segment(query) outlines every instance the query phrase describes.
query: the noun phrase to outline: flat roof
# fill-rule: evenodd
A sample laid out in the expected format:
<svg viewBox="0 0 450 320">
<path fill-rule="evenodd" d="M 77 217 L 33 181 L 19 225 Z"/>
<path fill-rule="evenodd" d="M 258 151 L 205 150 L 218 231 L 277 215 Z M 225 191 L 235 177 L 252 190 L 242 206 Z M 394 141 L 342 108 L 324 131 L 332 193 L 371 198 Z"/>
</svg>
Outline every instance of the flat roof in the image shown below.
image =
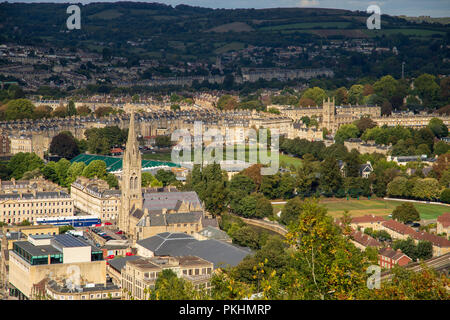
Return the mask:
<svg viewBox="0 0 450 320">
<path fill-rule="evenodd" d="M 50 245 L 44 245 L 36 246 L 27 241 L 17 241 L 13 243 L 16 245 L 33 256 L 40 256 L 57 254 L 61 254 L 62 252 L 56 248 Z"/>
</svg>

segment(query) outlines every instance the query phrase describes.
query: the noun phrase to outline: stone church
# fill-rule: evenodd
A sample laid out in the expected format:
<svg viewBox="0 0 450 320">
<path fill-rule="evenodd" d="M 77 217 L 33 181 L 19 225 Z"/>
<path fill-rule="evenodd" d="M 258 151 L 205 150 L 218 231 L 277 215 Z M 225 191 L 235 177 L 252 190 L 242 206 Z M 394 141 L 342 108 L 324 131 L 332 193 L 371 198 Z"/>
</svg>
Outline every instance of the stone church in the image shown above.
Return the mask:
<svg viewBox="0 0 450 320">
<path fill-rule="evenodd" d="M 217 226 L 217 220 L 205 216 L 202 204 L 196 193 L 192 191 L 186 192 L 181 192 L 177 190 L 160 188 L 161 190 L 143 192 L 141 182 L 142 161 L 139 149 L 139 144 L 136 135 L 134 113 L 131 113 L 128 138 L 123 158 L 123 165 L 121 181 L 121 206 L 119 211 L 118 226 L 134 243 L 139 240 L 150 237 L 163 232 L 181 232 L 189 234 L 193 234 L 200 231 L 207 226 Z"/>
</svg>

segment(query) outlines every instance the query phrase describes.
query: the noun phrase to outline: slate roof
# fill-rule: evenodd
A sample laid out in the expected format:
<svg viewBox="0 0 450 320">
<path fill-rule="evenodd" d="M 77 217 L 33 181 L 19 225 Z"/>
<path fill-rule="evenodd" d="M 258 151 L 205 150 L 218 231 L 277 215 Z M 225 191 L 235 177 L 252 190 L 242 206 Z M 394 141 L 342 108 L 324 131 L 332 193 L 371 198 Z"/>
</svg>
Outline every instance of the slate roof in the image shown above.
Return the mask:
<svg viewBox="0 0 450 320">
<path fill-rule="evenodd" d="M 235 266 L 241 262 L 246 256 L 252 253 L 250 249 L 233 245 L 228 243 L 212 239 L 208 240 L 200 241 L 189 235 L 182 233 L 170 233 L 166 232 L 139 241 L 136 243 L 151 251 L 156 255 L 161 256 L 165 255 L 174 256 L 196 256 L 213 263 L 215 268 L 228 265 L 231 266 Z"/>
<path fill-rule="evenodd" d="M 146 208 L 150 210 L 160 210 L 164 209 L 171 210 L 177 209 L 181 203 L 178 201 L 183 201 L 188 202 L 197 207 L 201 207 L 200 199 L 198 197 L 197 193 L 193 191 L 187 192 L 167 192 L 145 193 L 144 195 L 143 208 Z"/>
<path fill-rule="evenodd" d="M 123 267 L 125 266 L 127 261 L 132 261 L 137 260 L 142 258 L 139 256 L 133 255 L 135 256 L 128 256 L 115 258 L 108 261 L 108 262 L 111 267 L 119 272 L 120 272 Z"/>
</svg>

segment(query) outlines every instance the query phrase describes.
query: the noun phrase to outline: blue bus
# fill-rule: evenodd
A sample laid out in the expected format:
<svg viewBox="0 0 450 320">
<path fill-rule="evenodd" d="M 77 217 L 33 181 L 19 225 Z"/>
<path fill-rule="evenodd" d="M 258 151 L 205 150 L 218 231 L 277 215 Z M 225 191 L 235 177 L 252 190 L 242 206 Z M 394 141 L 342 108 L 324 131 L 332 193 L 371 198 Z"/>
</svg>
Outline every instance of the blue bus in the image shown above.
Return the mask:
<svg viewBox="0 0 450 320">
<path fill-rule="evenodd" d="M 62 217 L 53 217 L 37 218 L 36 221 L 37 225 L 44 224 L 48 224 L 60 226 L 65 225 L 70 225 L 74 227 L 88 227 L 96 225 L 101 224 L 101 219 L 96 216 L 66 216 Z"/>
</svg>

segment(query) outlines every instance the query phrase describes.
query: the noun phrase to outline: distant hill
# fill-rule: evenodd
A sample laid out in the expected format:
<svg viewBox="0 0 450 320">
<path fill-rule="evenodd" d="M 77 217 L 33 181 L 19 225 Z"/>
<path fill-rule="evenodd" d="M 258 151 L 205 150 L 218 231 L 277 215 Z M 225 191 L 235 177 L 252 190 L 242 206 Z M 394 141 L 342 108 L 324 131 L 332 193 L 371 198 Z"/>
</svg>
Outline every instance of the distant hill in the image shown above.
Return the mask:
<svg viewBox="0 0 450 320">
<path fill-rule="evenodd" d="M 427 23 L 436 23 L 444 25 L 450 24 L 450 17 L 435 18 L 427 16 L 412 17 L 404 16 L 397 16 L 400 18 L 410 21 L 418 23 L 426 22 Z"/>
</svg>

